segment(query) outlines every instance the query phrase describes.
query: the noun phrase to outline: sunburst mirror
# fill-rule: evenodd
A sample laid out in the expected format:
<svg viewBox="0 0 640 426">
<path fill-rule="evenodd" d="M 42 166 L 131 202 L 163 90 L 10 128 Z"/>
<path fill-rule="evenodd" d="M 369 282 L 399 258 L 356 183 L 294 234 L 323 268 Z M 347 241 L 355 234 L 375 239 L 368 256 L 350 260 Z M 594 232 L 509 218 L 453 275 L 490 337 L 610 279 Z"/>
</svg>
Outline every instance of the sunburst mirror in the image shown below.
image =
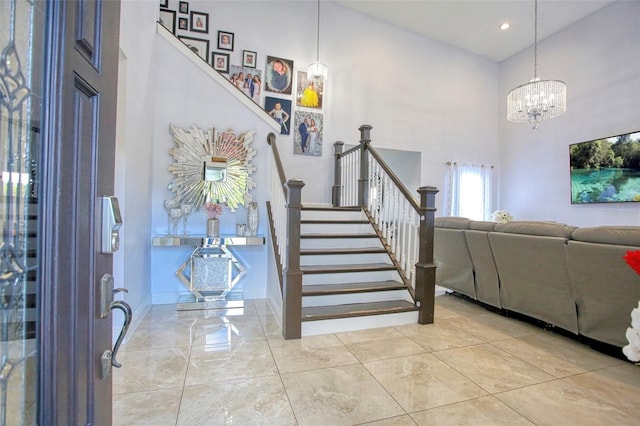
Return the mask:
<svg viewBox="0 0 640 426">
<path fill-rule="evenodd" d="M 251 131 L 237 135 L 232 129 L 218 133 L 215 128 L 205 130 L 194 126 L 189 129 L 180 128 L 170 124 L 170 131 L 173 136 L 174 146 L 169 152 L 174 159 L 168 170 L 174 175 L 168 188 L 175 193 L 178 201 L 182 204 L 190 204 L 198 211 L 206 202 L 225 203 L 232 212 L 239 206 L 246 206 L 252 199 L 250 192 L 256 185 L 251 176 L 255 169 L 251 161 L 257 152 L 250 147 L 255 132 Z"/>
</svg>

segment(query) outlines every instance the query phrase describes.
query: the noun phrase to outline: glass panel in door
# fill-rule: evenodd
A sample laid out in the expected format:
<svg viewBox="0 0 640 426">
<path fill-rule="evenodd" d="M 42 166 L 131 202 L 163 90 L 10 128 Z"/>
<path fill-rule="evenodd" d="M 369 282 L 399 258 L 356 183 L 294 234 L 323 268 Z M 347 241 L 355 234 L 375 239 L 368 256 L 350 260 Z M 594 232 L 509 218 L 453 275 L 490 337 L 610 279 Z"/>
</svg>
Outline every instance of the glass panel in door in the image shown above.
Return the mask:
<svg viewBox="0 0 640 426">
<path fill-rule="evenodd" d="M 44 2 L 39 0 L 0 0 L 0 7 L 0 376 L 0 425 L 32 425 L 36 423 L 36 402 L 38 375 L 38 272 L 36 268 L 38 256 L 37 243 L 38 174 L 40 134 L 41 88 L 43 59 L 44 17 Z"/>
</svg>

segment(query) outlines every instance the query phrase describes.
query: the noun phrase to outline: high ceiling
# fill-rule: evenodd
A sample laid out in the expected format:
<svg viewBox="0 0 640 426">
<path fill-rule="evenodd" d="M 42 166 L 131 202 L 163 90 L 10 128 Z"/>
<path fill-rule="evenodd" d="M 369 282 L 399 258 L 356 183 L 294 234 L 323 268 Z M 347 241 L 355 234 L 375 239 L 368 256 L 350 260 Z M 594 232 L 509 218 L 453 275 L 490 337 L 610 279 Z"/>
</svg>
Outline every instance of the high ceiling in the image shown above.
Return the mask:
<svg viewBox="0 0 640 426">
<path fill-rule="evenodd" d="M 336 2 L 346 7 L 381 20 L 499 62 L 534 44 L 534 1 L 519 0 L 347 0 Z M 538 0 L 538 37 L 539 41 L 590 14 L 615 0 Z M 499 29 L 499 25 L 508 21 L 512 27 L 505 31 Z"/>
</svg>

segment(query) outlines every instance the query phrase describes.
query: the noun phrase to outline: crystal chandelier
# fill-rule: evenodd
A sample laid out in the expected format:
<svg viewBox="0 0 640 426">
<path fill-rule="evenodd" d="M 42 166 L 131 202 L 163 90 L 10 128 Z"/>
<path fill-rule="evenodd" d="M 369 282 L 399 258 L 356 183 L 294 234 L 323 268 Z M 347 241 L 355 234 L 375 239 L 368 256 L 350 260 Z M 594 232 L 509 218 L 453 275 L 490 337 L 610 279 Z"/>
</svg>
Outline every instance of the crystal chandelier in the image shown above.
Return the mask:
<svg viewBox="0 0 640 426">
<path fill-rule="evenodd" d="M 308 66 L 307 73 L 307 77 L 308 81 L 316 81 L 318 80 L 323 83 L 325 82 L 328 76 L 328 68 L 326 64 L 319 62 L 319 51 L 320 29 L 320 0 L 317 0 L 317 50 L 316 61 Z"/>
<path fill-rule="evenodd" d="M 511 90 L 507 97 L 507 120 L 514 122 L 527 122 L 531 125 L 533 130 L 536 130 L 541 122 L 546 119 L 554 118 L 562 114 L 566 111 L 566 85 L 563 81 L 555 80 L 541 80 L 537 75 L 537 23 L 538 7 L 537 0 L 535 0 L 534 41 L 534 78 L 528 83 L 519 86 Z"/>
</svg>

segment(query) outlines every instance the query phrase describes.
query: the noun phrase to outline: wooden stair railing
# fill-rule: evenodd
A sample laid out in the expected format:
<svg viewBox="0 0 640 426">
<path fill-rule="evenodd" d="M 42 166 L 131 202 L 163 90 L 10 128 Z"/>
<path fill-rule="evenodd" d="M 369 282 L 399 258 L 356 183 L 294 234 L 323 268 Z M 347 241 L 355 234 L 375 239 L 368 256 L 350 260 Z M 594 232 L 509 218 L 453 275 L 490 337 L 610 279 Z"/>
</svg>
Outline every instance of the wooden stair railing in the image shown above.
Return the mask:
<svg viewBox="0 0 640 426">
<path fill-rule="evenodd" d="M 438 191 L 436 187 L 424 186 L 419 188 L 420 202 L 416 201 L 408 190 L 379 154 L 371 145 L 370 132 L 373 126 L 363 125 L 359 128 L 361 134 L 360 143 L 343 153 L 344 142 L 334 143 L 335 157 L 334 184 L 332 188 L 332 202 L 335 207 L 347 207 L 358 206 L 363 208 L 369 219 L 402 275 L 402 279 L 409 287 L 419 309 L 419 324 L 433 324 L 435 285 L 435 266 L 433 262 L 433 246 L 435 211 L 435 196 Z"/>
<path fill-rule="evenodd" d="M 302 204 L 301 203 L 301 191 L 304 186 L 304 181 L 286 178 L 275 140 L 275 134 L 270 132 L 266 140 L 272 149 L 271 200 L 267 202 L 267 209 L 279 278 L 283 301 L 283 316 L 282 320 L 283 334 L 284 339 L 299 339 L 301 335 L 302 301 L 302 272 L 300 266 L 300 225 Z"/>
</svg>

